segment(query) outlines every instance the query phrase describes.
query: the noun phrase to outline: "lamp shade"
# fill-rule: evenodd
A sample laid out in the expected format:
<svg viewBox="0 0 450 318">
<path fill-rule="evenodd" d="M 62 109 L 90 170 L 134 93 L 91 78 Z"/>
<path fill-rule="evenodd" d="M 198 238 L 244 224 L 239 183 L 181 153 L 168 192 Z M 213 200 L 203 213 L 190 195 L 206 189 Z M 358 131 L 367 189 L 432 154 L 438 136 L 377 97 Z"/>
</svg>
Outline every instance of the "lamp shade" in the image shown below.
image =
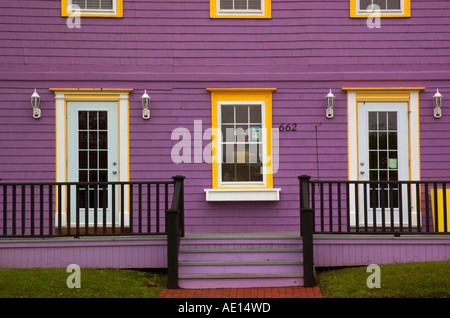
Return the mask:
<svg viewBox="0 0 450 318">
<path fill-rule="evenodd" d="M 32 93 L 31 98 L 31 106 L 34 108 L 38 108 L 40 104 L 40 97 L 35 88 L 33 95 Z"/>
</svg>

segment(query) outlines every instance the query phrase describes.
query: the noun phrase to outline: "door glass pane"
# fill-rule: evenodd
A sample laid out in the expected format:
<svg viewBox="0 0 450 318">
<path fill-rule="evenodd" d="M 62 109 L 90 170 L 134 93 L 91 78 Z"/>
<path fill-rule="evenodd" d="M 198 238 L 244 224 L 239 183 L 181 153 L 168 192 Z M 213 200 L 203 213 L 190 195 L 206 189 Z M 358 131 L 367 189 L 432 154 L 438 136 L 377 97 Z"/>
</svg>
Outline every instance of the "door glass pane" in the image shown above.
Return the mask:
<svg viewBox="0 0 450 318">
<path fill-rule="evenodd" d="M 369 181 L 398 181 L 398 155 L 397 112 L 379 112 L 369 112 L 368 117 L 369 133 Z M 398 188 L 396 185 L 384 184 L 372 184 L 371 189 L 371 196 L 370 202 L 372 208 L 389 207 L 398 207 Z"/>
<path fill-rule="evenodd" d="M 79 111 L 78 116 L 78 134 L 79 138 L 78 143 L 78 176 L 79 182 L 90 182 L 94 183 L 101 182 L 108 182 L 107 160 L 108 156 L 107 143 L 108 134 L 107 127 L 107 119 L 108 113 L 105 111 Z M 97 208 L 101 208 L 103 203 L 98 196 L 102 196 L 102 190 L 92 184 L 87 189 L 84 185 L 80 188 L 79 203 L 80 208 L 85 208 L 87 199 L 89 209 L 94 207 L 95 202 L 97 202 Z M 89 191 L 89 196 L 86 195 L 86 191 Z M 106 199 L 105 204 L 108 204 Z"/>
</svg>

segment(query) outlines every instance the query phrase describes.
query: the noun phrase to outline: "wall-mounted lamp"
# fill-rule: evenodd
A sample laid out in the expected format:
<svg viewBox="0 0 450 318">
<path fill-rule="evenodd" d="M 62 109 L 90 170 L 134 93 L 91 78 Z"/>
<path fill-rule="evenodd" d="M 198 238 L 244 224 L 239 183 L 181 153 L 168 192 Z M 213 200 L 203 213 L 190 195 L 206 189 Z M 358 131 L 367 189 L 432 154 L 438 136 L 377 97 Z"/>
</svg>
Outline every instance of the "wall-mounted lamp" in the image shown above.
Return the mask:
<svg viewBox="0 0 450 318">
<path fill-rule="evenodd" d="M 437 91 L 433 97 L 434 111 L 434 117 L 436 118 L 440 118 L 442 115 L 441 109 L 442 105 L 443 96 L 440 94 L 438 88 Z"/>
<path fill-rule="evenodd" d="M 40 97 L 38 93 L 36 92 L 36 88 L 31 96 L 31 105 L 33 109 L 33 118 L 38 119 L 41 117 L 41 110 L 39 109 L 40 101 Z"/>
<path fill-rule="evenodd" d="M 142 114 L 143 119 L 147 119 L 146 120 L 150 118 L 150 112 L 149 107 L 151 98 L 150 97 L 146 92 L 146 89 L 145 91 L 141 98 L 141 104 L 143 109 Z"/>
<path fill-rule="evenodd" d="M 330 119 L 333 118 L 334 114 L 333 108 L 334 106 L 335 97 L 332 93 L 330 88 L 330 92 L 327 94 L 326 99 L 327 104 L 326 117 Z"/>
</svg>

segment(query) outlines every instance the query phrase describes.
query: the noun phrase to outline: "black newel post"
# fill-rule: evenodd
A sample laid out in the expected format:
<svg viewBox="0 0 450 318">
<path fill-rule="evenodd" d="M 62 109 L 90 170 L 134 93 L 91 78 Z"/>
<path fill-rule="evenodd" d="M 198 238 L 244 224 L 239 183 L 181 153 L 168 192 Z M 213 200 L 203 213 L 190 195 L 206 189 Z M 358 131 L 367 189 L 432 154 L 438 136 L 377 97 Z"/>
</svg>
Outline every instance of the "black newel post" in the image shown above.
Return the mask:
<svg viewBox="0 0 450 318">
<path fill-rule="evenodd" d="M 179 229 L 179 225 L 178 218 L 179 214 L 177 210 L 168 209 L 170 210 L 166 210 L 167 244 L 168 276 L 167 289 L 178 289 L 178 247 L 179 241 L 178 237 Z"/>
<path fill-rule="evenodd" d="M 300 205 L 301 233 L 303 240 L 303 254 L 304 276 L 304 287 L 314 287 L 314 272 L 313 249 L 313 241 L 314 219 L 314 210 L 310 208 L 310 193 L 309 189 L 310 183 L 310 176 L 303 175 L 298 177 L 300 182 Z"/>
</svg>

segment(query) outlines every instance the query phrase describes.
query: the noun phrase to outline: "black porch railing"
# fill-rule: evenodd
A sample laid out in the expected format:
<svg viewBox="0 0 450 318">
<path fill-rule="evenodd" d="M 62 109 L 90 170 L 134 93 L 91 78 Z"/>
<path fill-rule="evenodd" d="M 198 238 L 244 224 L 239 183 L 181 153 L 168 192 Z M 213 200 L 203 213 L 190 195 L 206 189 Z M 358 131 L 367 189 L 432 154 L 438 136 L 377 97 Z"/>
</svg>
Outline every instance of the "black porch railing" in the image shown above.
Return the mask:
<svg viewBox="0 0 450 318">
<path fill-rule="evenodd" d="M 132 182 L 82 183 L 0 183 L 0 238 L 36 238 L 69 236 L 73 237 L 103 235 L 167 235 L 168 272 L 168 288 L 178 288 L 178 253 L 180 237 L 184 236 L 184 176 L 174 176 L 171 181 Z"/>
<path fill-rule="evenodd" d="M 174 177 L 172 181 L 132 182 L 82 183 L 0 183 L 0 237 L 16 237 L 21 238 L 65 236 L 120 235 L 163 235 L 168 233 L 165 224 L 165 210 L 169 209 L 170 200 L 175 194 L 174 188 L 177 182 L 184 182 L 178 177 Z"/>
<path fill-rule="evenodd" d="M 313 283 L 313 234 L 390 234 L 396 236 L 412 234 L 441 235 L 450 235 L 450 181 L 311 181 L 309 176 L 300 176 L 300 206 L 301 230 L 304 246 L 305 285 Z"/>
</svg>

